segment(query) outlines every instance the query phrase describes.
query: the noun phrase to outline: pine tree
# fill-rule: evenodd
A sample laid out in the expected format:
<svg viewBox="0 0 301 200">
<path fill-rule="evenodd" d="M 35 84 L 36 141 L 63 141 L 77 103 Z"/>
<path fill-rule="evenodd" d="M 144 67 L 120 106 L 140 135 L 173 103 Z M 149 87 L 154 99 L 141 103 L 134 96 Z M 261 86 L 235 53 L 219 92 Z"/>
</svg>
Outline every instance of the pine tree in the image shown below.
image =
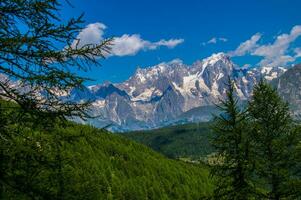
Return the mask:
<svg viewBox="0 0 301 200">
<path fill-rule="evenodd" d="M 274 200 L 285 198 L 291 199 L 292 195 L 296 195 L 296 190 L 294 184 L 296 178 L 293 174 L 293 172 L 296 168 L 296 160 L 293 153 L 299 140 L 298 137 L 299 132 L 294 127 L 293 121 L 290 115 L 288 104 L 283 101 L 275 89 L 263 81 L 260 81 L 255 87 L 253 91 L 253 96 L 248 106 L 248 113 L 252 126 L 251 136 L 252 140 L 252 148 L 254 153 L 255 169 L 255 176 L 260 198 L 266 198 Z"/>
<path fill-rule="evenodd" d="M 249 181 L 251 166 L 249 162 L 249 152 L 248 129 L 245 112 L 239 107 L 237 99 L 235 95 L 235 86 L 233 80 L 232 82 L 229 77 L 229 81 L 227 84 L 228 89 L 226 97 L 226 100 L 222 100 L 219 107 L 223 113 L 216 117 L 215 118 L 213 128 L 214 135 L 212 142 L 217 154 L 218 161 L 212 168 L 212 173 L 217 179 L 216 183 L 217 185 L 215 191 L 215 199 L 248 199 L 252 192 L 252 188 Z"/>
</svg>

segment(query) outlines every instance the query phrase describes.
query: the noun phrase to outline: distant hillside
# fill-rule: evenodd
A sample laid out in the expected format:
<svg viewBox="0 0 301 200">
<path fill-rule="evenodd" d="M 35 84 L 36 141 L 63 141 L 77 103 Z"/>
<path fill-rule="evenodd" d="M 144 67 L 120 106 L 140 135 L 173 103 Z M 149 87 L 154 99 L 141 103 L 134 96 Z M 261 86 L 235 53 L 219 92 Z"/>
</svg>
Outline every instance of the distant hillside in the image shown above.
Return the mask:
<svg viewBox="0 0 301 200">
<path fill-rule="evenodd" d="M 209 127 L 210 123 L 198 123 L 182 125 L 172 126 L 159 129 L 143 131 L 138 131 L 126 133 L 123 133 L 124 136 L 131 139 L 144 144 L 161 153 L 171 158 L 188 157 L 196 159 L 204 157 L 213 152 L 212 148 L 209 141 L 211 131 Z"/>
<path fill-rule="evenodd" d="M 42 164 L 33 157 L 38 156 L 43 156 L 44 160 L 54 161 L 54 167 L 58 165 L 56 151 L 50 150 L 55 143 L 53 137 L 43 133 L 33 132 L 25 133 L 35 142 L 23 144 L 27 141 L 19 140 L 10 150 L 10 156 L 14 163 L 14 168 L 7 166 L 6 176 L 7 181 L 13 184 L 16 181 L 24 179 L 31 180 L 21 188 L 6 187 L 4 195 L 7 199 L 28 199 L 21 191 L 27 191 L 27 187 L 34 191 L 44 191 L 40 194 L 46 195 L 48 199 L 52 199 L 51 196 L 55 195 L 58 189 L 55 181 L 58 176 L 62 178 L 63 191 L 64 199 L 121 199 L 125 200 L 156 199 L 201 199 L 211 194 L 212 190 L 212 185 L 207 167 L 200 165 L 191 164 L 169 159 L 155 152 L 149 148 L 120 136 L 105 132 L 91 127 L 79 125 L 73 125 L 63 129 L 58 129 L 57 133 L 62 136 L 73 140 L 71 142 L 61 141 L 61 157 L 63 164 L 59 172 L 50 166 Z M 28 155 L 27 159 L 18 159 L 26 156 Z M 33 170 L 31 175 L 29 169 Z M 33 144 L 33 148 L 29 147 Z M 35 169 L 39 169 L 38 173 Z M 7 165 L 11 163 L 5 163 Z"/>
</svg>

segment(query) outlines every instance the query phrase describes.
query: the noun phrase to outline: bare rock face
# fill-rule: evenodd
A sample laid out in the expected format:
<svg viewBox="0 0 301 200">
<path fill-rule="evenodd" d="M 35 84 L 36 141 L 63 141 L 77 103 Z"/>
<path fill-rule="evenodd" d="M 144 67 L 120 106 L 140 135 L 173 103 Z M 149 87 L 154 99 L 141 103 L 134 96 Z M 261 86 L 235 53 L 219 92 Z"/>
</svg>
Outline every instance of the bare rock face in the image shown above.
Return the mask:
<svg viewBox="0 0 301 200">
<path fill-rule="evenodd" d="M 301 119 L 301 64 L 299 64 L 289 69 L 281 76 L 272 80 L 271 82 L 274 87 L 275 87 L 282 98 L 289 103 L 293 117 L 299 120 Z"/>
</svg>

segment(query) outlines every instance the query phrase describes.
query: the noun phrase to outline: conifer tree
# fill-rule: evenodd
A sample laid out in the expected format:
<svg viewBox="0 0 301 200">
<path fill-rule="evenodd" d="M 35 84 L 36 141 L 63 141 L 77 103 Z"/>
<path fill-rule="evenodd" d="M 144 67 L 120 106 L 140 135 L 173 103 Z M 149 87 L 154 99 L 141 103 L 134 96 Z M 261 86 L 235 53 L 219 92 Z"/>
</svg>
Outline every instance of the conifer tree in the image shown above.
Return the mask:
<svg viewBox="0 0 301 200">
<path fill-rule="evenodd" d="M 276 90 L 262 80 L 255 87 L 253 91 L 253 96 L 248 106 L 248 113 L 252 127 L 251 135 L 252 141 L 252 148 L 254 153 L 253 158 L 255 165 L 255 171 L 256 185 L 258 189 L 259 198 L 265 198 L 275 200 L 284 199 L 293 199 L 299 189 L 295 187 L 296 180 L 298 179 L 293 173 L 296 168 L 296 160 L 294 152 L 299 141 L 299 131 L 294 126 L 293 121 L 290 115 L 288 104 L 284 102 L 278 94 Z"/>
<path fill-rule="evenodd" d="M 1 167 L 0 186 L 1 192 L 8 188 L 21 192 L 32 198 L 42 196 L 54 199 L 47 194 L 51 192 L 42 189 L 33 181 L 38 175 L 37 171 L 41 171 L 46 168 L 57 168 L 59 178 L 61 165 L 58 161 L 54 166 L 49 155 L 53 155 L 53 148 L 48 152 L 39 152 L 36 146 L 43 138 L 35 137 L 35 131 L 47 138 L 46 134 L 54 134 L 53 126 L 65 124 L 69 118 L 75 116 L 83 118 L 90 117 L 87 111 L 92 101 L 80 102 L 72 101 L 70 97 L 70 90 L 83 88 L 84 82 L 88 79 L 79 75 L 74 71 L 88 71 L 92 65 L 99 65 L 100 58 L 104 58 L 109 52 L 112 39 L 106 39 L 96 44 L 83 44 L 78 36 L 83 27 L 83 15 L 67 20 L 62 20 L 60 11 L 63 1 L 57 0 L 0 0 L 0 101 L 13 102 L 14 105 L 0 102 L 1 108 L 0 114 L 8 113 L 5 117 L 11 121 L 0 120 Z M 57 196 L 61 198 L 64 188 L 63 182 L 58 179 L 60 183 Z M 25 177 L 20 175 L 20 171 L 26 171 Z M 60 144 L 61 140 L 58 139 L 52 143 Z M 58 151 L 58 160 L 62 160 Z M 17 156 L 21 156 L 18 160 L 14 160 Z M 2 148 L 6 148 L 4 153 Z"/>
<path fill-rule="evenodd" d="M 212 128 L 214 135 L 212 141 L 212 143 L 216 151 L 218 160 L 219 162 L 214 165 L 212 169 L 212 173 L 217 179 L 214 199 L 248 199 L 252 192 L 252 188 L 249 182 L 251 166 L 249 162 L 249 148 L 248 129 L 245 112 L 240 107 L 235 92 L 235 86 L 233 81 L 229 79 L 227 86 L 228 88 L 225 100 L 221 100 L 221 105 L 219 107 L 222 112 L 219 116 L 215 117 L 214 124 Z"/>
<path fill-rule="evenodd" d="M 2 140 L 6 138 L 7 134 L 7 120 L 5 116 L 6 114 L 4 109 L 3 108 L 2 102 L 0 102 L 0 137 L 1 138 L 0 143 L 0 176 L 2 177 L 5 169 L 4 162 L 5 161 L 4 156 L 5 146 Z M 4 184 L 2 180 L 0 180 L 0 199 L 4 199 Z"/>
<path fill-rule="evenodd" d="M 104 40 L 97 44 L 83 44 L 77 36 L 83 27 L 83 16 L 75 17 L 65 22 L 60 18 L 61 1 L 57 0 L 0 0 L 0 98 L 16 102 L 24 112 L 38 114 L 47 113 L 46 117 L 50 115 L 63 118 L 67 116 L 76 116 L 83 117 L 87 116 L 86 110 L 91 102 L 78 103 L 67 99 L 62 101 L 61 94 L 69 94 L 72 88 L 82 88 L 84 81 L 89 80 L 71 71 L 77 70 L 86 71 L 90 69 L 91 65 L 99 65 L 99 59 L 108 54 L 110 47 L 111 39 Z"/>
</svg>

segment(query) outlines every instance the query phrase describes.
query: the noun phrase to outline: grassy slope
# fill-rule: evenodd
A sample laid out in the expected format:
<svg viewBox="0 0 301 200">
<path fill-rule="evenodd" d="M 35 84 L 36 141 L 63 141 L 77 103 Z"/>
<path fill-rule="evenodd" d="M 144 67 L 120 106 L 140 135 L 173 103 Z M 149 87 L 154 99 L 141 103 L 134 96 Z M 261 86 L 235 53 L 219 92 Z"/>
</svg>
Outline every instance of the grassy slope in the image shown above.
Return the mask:
<svg viewBox="0 0 301 200">
<path fill-rule="evenodd" d="M 156 130 L 138 131 L 126 133 L 123 133 L 124 136 L 131 139 L 144 144 L 161 153 L 167 156 L 172 158 L 185 157 L 189 157 L 195 159 L 200 157 L 204 157 L 209 154 L 213 152 L 212 148 L 209 141 L 210 133 L 209 123 L 196 123 L 194 124 L 190 124 L 174 126 L 157 129 Z"/>
</svg>

